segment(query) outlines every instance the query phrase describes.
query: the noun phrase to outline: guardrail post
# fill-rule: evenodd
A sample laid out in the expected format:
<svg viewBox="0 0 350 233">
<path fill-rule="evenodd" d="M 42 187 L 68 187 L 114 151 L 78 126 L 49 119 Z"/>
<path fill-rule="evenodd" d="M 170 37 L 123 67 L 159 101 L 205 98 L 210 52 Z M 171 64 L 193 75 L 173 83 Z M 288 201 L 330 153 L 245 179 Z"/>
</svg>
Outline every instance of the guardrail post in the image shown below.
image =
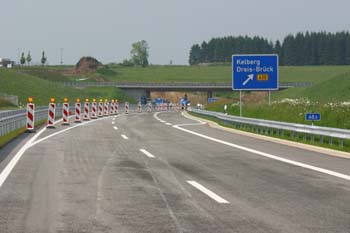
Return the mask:
<svg viewBox="0 0 350 233">
<path fill-rule="evenodd" d="M 314 143 L 314 139 L 315 137 L 314 136 L 316 135 L 312 134 L 311 135 L 311 139 L 312 143 Z"/>
<path fill-rule="evenodd" d="M 344 146 L 344 140 L 342 139 L 340 139 L 339 144 L 339 145 L 342 149 Z"/>
<path fill-rule="evenodd" d="M 303 136 L 303 141 L 306 141 L 307 139 L 306 133 L 304 133 Z"/>
<path fill-rule="evenodd" d="M 320 143 L 323 144 L 323 137 L 324 136 L 320 135 Z"/>
<path fill-rule="evenodd" d="M 331 137 L 329 137 L 329 145 L 333 145 L 333 138 Z"/>
</svg>

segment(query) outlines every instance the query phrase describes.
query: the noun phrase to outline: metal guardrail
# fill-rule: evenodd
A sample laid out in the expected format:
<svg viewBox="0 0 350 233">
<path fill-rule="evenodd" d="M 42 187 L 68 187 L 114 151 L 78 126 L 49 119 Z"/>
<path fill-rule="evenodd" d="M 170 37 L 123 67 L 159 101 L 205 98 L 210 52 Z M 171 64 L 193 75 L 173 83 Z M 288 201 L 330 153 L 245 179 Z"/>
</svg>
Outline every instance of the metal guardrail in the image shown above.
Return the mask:
<svg viewBox="0 0 350 233">
<path fill-rule="evenodd" d="M 16 110 L 7 112 L 3 112 L 3 113 L 0 117 L 0 136 L 3 136 L 11 132 L 21 128 L 26 127 L 26 109 L 22 109 L 20 110 Z M 48 118 L 48 107 L 44 106 L 40 106 L 42 107 L 36 107 L 34 112 L 35 118 L 35 122 L 39 122 Z M 55 110 L 55 114 L 56 118 L 62 116 L 62 107 L 61 105 L 57 105 Z M 137 106 L 134 104 L 130 104 L 128 109 L 136 109 Z M 70 107 L 70 111 L 73 112 L 75 111 L 75 108 L 72 104 Z M 121 110 L 122 109 L 124 108 L 124 104 L 120 104 L 119 106 Z M 81 107 L 81 112 L 83 112 L 83 103 Z M 91 104 L 90 106 L 90 112 L 91 110 Z"/>
<path fill-rule="evenodd" d="M 212 88 L 215 89 L 225 89 L 232 90 L 232 83 L 213 82 L 209 83 L 199 82 L 168 82 L 164 83 L 150 82 L 96 82 L 64 82 L 60 84 L 63 84 L 64 86 L 77 87 L 108 87 L 110 86 L 122 88 L 143 88 L 148 89 L 155 88 L 171 88 L 196 89 L 194 88 L 203 89 L 203 88 L 208 89 Z M 301 87 L 306 87 L 314 85 L 310 82 L 280 82 L 280 88 Z"/>
<path fill-rule="evenodd" d="M 308 134 L 312 142 L 314 141 L 316 135 L 320 137 L 320 143 L 323 143 L 323 137 L 327 137 L 329 140 L 329 144 L 333 144 L 333 138 L 339 139 L 339 143 L 340 147 L 343 147 L 344 140 L 350 139 L 350 130 L 334 128 L 307 125 L 266 120 L 251 118 L 241 117 L 229 115 L 222 113 L 203 110 L 195 109 L 188 109 L 188 111 L 196 113 L 207 116 L 214 117 L 225 122 L 230 122 L 243 129 L 245 126 L 249 126 L 258 133 L 269 134 L 274 134 L 284 136 L 285 131 L 289 131 L 291 138 L 299 137 L 299 134 L 303 134 L 303 140 L 307 140 Z"/>
<path fill-rule="evenodd" d="M 11 132 L 21 128 L 26 127 L 26 109 L 20 109 L 22 110 L 17 110 L 13 111 L 5 112 L 0 115 L 0 136 L 3 136 Z M 48 118 L 48 107 L 37 107 L 34 112 L 35 116 L 35 122 L 39 122 Z M 56 117 L 58 117 L 62 116 L 62 108 L 61 106 L 57 106 L 55 111 Z M 75 109 L 71 106 L 70 109 L 72 111 Z"/>
</svg>

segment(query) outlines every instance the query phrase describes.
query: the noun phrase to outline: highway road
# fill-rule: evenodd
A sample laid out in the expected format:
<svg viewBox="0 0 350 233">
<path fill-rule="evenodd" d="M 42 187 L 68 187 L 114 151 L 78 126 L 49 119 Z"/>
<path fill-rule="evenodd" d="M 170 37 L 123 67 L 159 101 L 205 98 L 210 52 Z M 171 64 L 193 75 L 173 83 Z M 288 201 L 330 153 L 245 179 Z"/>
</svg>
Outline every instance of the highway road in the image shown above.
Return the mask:
<svg viewBox="0 0 350 233">
<path fill-rule="evenodd" d="M 132 113 L 66 126 L 57 125 L 56 129 L 38 130 L 36 134 L 24 135 L 0 151 L 0 233 L 33 233 L 64 232 L 85 233 L 128 232 L 132 233 L 183 232 L 209 233 L 220 232 L 288 232 L 293 233 L 350 232 L 350 160 L 319 153 L 220 130 L 184 116 L 180 113 Z"/>
</svg>

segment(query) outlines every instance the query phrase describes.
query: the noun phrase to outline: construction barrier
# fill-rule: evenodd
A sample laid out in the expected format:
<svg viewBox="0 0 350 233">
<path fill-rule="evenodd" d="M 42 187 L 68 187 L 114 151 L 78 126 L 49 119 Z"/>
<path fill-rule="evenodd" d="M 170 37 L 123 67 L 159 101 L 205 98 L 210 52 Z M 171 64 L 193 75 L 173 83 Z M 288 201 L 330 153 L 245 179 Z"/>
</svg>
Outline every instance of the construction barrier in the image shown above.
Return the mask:
<svg viewBox="0 0 350 233">
<path fill-rule="evenodd" d="M 92 119 L 96 119 L 97 117 L 97 102 L 94 100 L 93 100 L 91 108 L 91 117 Z"/>
<path fill-rule="evenodd" d="M 90 120 L 89 113 L 89 103 L 90 102 L 86 101 L 84 103 L 84 111 L 83 120 L 87 121 Z"/>
<path fill-rule="evenodd" d="M 98 117 L 103 117 L 103 103 L 101 99 L 98 106 L 99 107 L 98 110 Z"/>
<path fill-rule="evenodd" d="M 55 118 L 55 112 L 56 104 L 52 102 L 49 104 L 48 115 L 47 128 L 55 128 L 54 124 Z"/>
<path fill-rule="evenodd" d="M 66 102 L 64 103 L 63 104 L 62 114 L 63 118 L 63 123 L 61 124 L 65 125 L 69 125 L 69 103 Z"/>
<path fill-rule="evenodd" d="M 118 114 L 119 114 L 119 104 L 117 101 L 115 104 L 115 113 Z"/>
<path fill-rule="evenodd" d="M 30 131 L 34 130 L 34 111 L 35 107 L 34 103 L 31 103 L 31 102 L 27 104 L 27 113 L 26 128 L 29 132 Z"/>
<path fill-rule="evenodd" d="M 112 100 L 110 106 L 110 115 L 114 115 L 115 113 L 115 104 L 114 100 Z"/>
<path fill-rule="evenodd" d="M 76 102 L 75 105 L 75 121 L 76 123 L 80 123 L 81 121 L 81 104 L 80 102 Z"/>
<path fill-rule="evenodd" d="M 127 102 L 125 102 L 125 114 L 128 114 L 129 112 L 129 103 Z"/>
<path fill-rule="evenodd" d="M 147 107 L 147 111 L 150 112 L 152 112 L 152 104 L 150 103 L 148 103 Z"/>
<path fill-rule="evenodd" d="M 138 105 L 138 113 L 141 113 L 142 111 L 142 106 L 140 102 Z"/>
<path fill-rule="evenodd" d="M 104 116 L 108 116 L 109 114 L 109 104 L 106 100 L 104 103 Z"/>
</svg>

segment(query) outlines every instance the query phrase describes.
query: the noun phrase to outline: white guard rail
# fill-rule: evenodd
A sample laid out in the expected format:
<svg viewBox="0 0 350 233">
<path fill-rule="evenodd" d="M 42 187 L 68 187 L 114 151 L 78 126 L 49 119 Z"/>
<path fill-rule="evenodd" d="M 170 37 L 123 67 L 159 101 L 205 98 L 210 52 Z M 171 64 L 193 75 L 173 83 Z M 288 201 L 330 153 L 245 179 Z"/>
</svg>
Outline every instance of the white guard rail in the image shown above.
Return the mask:
<svg viewBox="0 0 350 233">
<path fill-rule="evenodd" d="M 206 116 L 214 117 L 225 122 L 232 122 L 233 124 L 237 124 L 241 127 L 245 125 L 253 126 L 257 132 L 262 132 L 266 134 L 275 132 L 278 135 L 283 135 L 285 131 L 291 131 L 291 137 L 298 136 L 299 132 L 304 135 L 303 139 L 306 140 L 308 135 L 310 135 L 311 140 L 314 141 L 314 138 L 317 134 L 320 138 L 320 142 L 323 143 L 323 137 L 329 137 L 329 143 L 332 144 L 333 138 L 339 139 L 339 145 L 343 148 L 343 140 L 350 139 L 350 130 L 336 128 L 324 127 L 308 125 L 275 121 L 250 118 L 227 115 L 226 114 L 217 112 L 202 110 L 192 108 L 187 111 L 192 112 Z"/>
</svg>

